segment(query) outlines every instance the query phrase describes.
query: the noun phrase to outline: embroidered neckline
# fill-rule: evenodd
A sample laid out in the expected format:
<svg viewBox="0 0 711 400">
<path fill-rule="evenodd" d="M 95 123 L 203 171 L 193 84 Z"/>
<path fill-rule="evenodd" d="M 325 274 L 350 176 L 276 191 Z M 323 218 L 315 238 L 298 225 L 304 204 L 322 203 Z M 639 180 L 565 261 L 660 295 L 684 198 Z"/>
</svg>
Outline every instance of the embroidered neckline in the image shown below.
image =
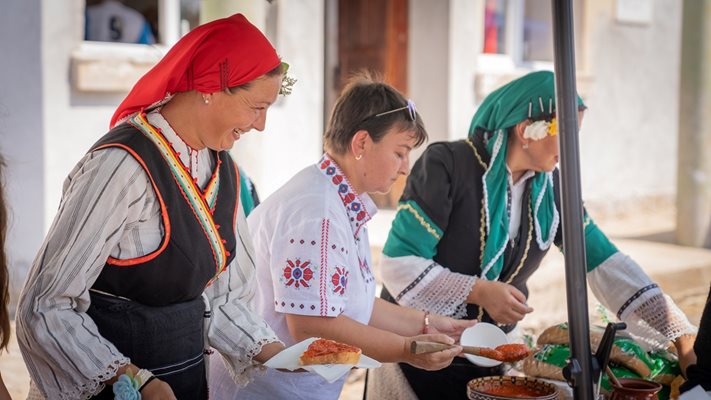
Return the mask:
<svg viewBox="0 0 711 400">
<path fill-rule="evenodd" d="M 150 140 L 155 144 L 161 155 L 167 163 L 172 174 L 188 205 L 192 210 L 195 217 L 201 225 L 211 247 L 216 267 L 215 276 L 219 275 L 226 267 L 226 263 L 229 252 L 225 249 L 223 240 L 218 231 L 219 226 L 215 224 L 212 215 L 219 185 L 219 176 L 216 172 L 206 190 L 207 196 L 203 195 L 192 175 L 186 170 L 181 160 L 167 140 L 158 130 L 149 123 L 145 113 L 138 113 L 128 121 L 137 128 Z M 221 162 L 218 157 L 215 171 L 219 170 Z"/>
<path fill-rule="evenodd" d="M 332 186 L 337 192 L 345 209 L 354 237 L 360 273 L 366 285 L 366 289 L 375 279 L 372 271 L 369 265 L 367 254 L 361 254 L 362 249 L 359 237 L 360 230 L 372 217 L 377 210 L 373 202 L 367 194 L 359 196 L 335 161 L 326 154 L 324 154 L 318 163 L 319 171 L 328 179 Z M 344 276 L 346 280 L 340 292 L 342 296 L 347 279 L 347 269 Z M 337 285 L 337 281 L 333 281 L 333 285 Z M 331 277 L 335 279 L 335 274 Z"/>
<path fill-rule="evenodd" d="M 195 185 L 198 191 L 208 204 L 211 210 L 214 211 L 214 205 L 216 202 L 220 179 L 220 168 L 221 161 L 217 152 L 211 151 L 215 155 L 216 165 L 204 190 L 199 187 L 197 183 L 197 178 L 192 175 L 192 152 L 196 152 L 196 159 L 201 151 L 193 149 L 186 143 L 163 116 L 158 108 L 148 113 L 144 117 L 148 124 L 152 126 L 155 131 L 167 142 L 182 166 L 195 183 Z M 186 165 L 181 158 L 181 152 L 177 151 L 172 140 L 165 134 L 168 133 L 172 136 L 177 137 L 180 142 L 183 143 L 190 154 L 188 155 L 189 159 L 189 165 Z M 160 122 L 166 129 L 156 126 L 155 122 Z M 152 117 L 158 120 L 151 123 L 147 118 Z"/>
<path fill-rule="evenodd" d="M 325 177 L 329 178 L 329 181 L 337 191 L 347 213 L 354 236 L 357 238 L 360 230 L 372 217 L 371 208 L 377 210 L 367 194 L 361 198 L 354 189 L 335 161 L 330 158 L 327 154 L 324 154 L 317 165 L 320 171 Z"/>
</svg>

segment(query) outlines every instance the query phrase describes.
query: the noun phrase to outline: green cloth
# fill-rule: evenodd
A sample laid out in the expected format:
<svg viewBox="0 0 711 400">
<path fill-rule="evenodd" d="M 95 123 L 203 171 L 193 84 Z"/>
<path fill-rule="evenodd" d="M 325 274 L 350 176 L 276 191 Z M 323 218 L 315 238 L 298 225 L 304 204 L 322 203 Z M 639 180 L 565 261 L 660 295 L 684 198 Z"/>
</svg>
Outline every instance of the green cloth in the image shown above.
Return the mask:
<svg viewBox="0 0 711 400">
<path fill-rule="evenodd" d="M 597 226 L 588 215 L 585 211 L 584 222 L 584 234 L 586 246 L 586 256 L 587 272 L 590 272 L 600 265 L 619 250 L 610 241 L 606 236 Z"/>
<path fill-rule="evenodd" d="M 398 257 L 414 255 L 429 259 L 433 259 L 436 253 L 436 247 L 443 234 L 443 232 L 430 218 L 414 200 L 407 200 L 399 204 L 396 216 L 393 221 L 392 226 L 383 250 L 384 254 L 390 257 Z"/>
<path fill-rule="evenodd" d="M 508 172 L 506 162 L 509 129 L 529 118 L 535 120 L 550 118 L 555 111 L 555 90 L 553 73 L 548 71 L 540 71 L 528 74 L 496 90 L 486 97 L 475 113 L 470 126 L 469 136 L 473 137 L 481 129 L 486 133 L 485 144 L 490 157 L 489 166 L 483 178 L 487 236 L 482 263 L 482 276 L 488 280 L 497 280 L 503 267 L 503 254 L 509 238 L 509 216 L 507 210 Z M 559 215 L 555 206 L 552 172 L 539 172 L 532 178 L 531 189 L 531 200 L 533 205 L 534 223 L 538 245 L 542 249 L 548 249 L 554 238 L 559 224 Z M 578 96 L 578 104 L 583 105 L 582 101 Z"/>
<path fill-rule="evenodd" d="M 239 166 L 238 167 L 239 174 L 240 180 L 240 198 L 245 215 L 248 216 L 253 211 L 257 204 L 255 204 L 253 192 L 253 186 L 249 178 Z"/>
</svg>

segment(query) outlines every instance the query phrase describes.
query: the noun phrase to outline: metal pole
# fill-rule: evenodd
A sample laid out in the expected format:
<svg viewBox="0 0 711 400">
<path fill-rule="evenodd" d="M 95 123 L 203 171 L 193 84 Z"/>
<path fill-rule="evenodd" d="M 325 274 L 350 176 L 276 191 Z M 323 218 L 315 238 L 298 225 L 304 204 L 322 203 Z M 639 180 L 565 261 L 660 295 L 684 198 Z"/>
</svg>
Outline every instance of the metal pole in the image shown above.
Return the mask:
<svg viewBox="0 0 711 400">
<path fill-rule="evenodd" d="M 570 364 L 571 378 L 570 383 L 573 387 L 575 400 L 594 400 L 592 376 L 592 358 L 589 335 L 585 247 L 583 227 L 583 210 L 581 196 L 577 111 L 577 104 L 572 0 L 552 0 L 557 115 L 560 132 L 558 136 L 560 145 L 561 205 L 564 256 L 565 260 L 567 301 L 571 355 Z"/>
</svg>

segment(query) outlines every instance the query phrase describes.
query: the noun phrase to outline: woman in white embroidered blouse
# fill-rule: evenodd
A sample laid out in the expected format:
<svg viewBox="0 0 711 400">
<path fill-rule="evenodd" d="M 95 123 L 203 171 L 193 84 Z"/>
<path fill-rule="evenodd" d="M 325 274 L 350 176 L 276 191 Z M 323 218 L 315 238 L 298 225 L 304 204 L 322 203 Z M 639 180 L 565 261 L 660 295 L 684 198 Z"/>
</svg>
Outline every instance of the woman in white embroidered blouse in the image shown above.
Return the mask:
<svg viewBox="0 0 711 400">
<path fill-rule="evenodd" d="M 409 152 L 426 140 L 426 131 L 412 104 L 389 85 L 375 81 L 365 75 L 353 79 L 337 101 L 324 140 L 326 153 L 317 164 L 305 168 L 274 194 L 261 203 L 250 216 L 249 221 L 254 236 L 258 284 L 256 308 L 288 346 L 312 336 L 328 338 L 360 347 L 364 354 L 383 362 L 405 362 L 420 368 L 432 370 L 446 367 L 462 349 L 457 346 L 450 350 L 418 356 L 410 354 L 409 345 L 415 338 L 452 344 L 464 328 L 473 325 L 475 321 L 461 321 L 391 304 L 375 297 L 375 288 L 366 223 L 377 210 L 367 192 L 388 192 L 397 177 L 409 173 Z M 218 399 L 337 399 L 346 377 L 330 384 L 314 373 L 289 373 L 271 370 L 237 392 L 218 363 L 212 363 L 210 378 L 211 395 Z"/>
<path fill-rule="evenodd" d="M 211 346 L 223 356 L 235 381 L 246 383 L 249 370 L 284 348 L 272 329 L 246 305 L 254 293 L 254 269 L 251 242 L 239 196 L 239 174 L 227 151 L 244 132 L 264 129 L 266 111 L 282 89 L 285 67 L 266 38 L 240 14 L 198 27 L 181 39 L 137 84 L 118 109 L 111 122 L 112 128 L 71 171 L 64 186 L 60 208 L 34 263 L 21 297 L 17 317 L 18 340 L 32 380 L 29 398 L 70 399 L 102 398 L 207 399 L 207 383 L 204 351 Z"/>
</svg>

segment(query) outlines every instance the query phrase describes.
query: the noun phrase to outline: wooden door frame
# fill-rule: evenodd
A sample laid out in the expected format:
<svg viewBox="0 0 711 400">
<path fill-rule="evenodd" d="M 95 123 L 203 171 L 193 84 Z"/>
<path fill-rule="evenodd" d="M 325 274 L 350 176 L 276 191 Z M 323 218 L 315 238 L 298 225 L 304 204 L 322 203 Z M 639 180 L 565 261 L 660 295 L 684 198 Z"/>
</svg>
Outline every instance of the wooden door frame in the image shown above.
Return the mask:
<svg viewBox="0 0 711 400">
<path fill-rule="evenodd" d="M 375 0 L 385 3 L 386 21 L 384 35 L 385 47 L 383 59 L 383 69 L 377 72 L 381 73 L 385 81 L 391 84 L 407 97 L 408 89 L 408 61 L 409 21 L 409 0 Z M 324 130 L 327 125 L 331 111 L 340 92 L 342 86 L 340 81 L 342 60 L 339 50 L 339 0 L 325 0 L 324 41 L 324 91 L 323 122 Z M 399 178 L 388 195 L 377 195 L 373 196 L 379 206 L 395 207 L 400 194 L 404 188 L 405 180 Z"/>
</svg>

